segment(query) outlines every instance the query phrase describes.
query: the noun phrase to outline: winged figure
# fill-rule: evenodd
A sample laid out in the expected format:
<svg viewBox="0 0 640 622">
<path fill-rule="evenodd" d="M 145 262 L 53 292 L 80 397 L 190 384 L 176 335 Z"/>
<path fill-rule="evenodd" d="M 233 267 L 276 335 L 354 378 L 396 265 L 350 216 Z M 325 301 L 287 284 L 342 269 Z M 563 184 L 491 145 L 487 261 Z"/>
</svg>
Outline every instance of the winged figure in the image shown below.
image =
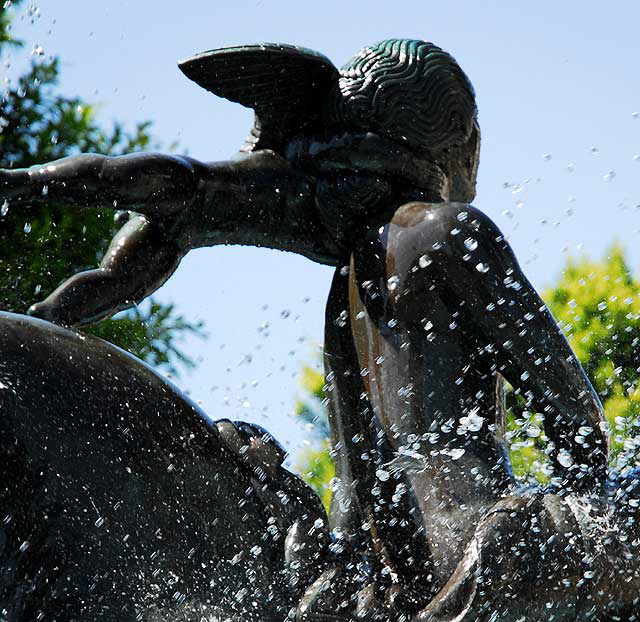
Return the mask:
<svg viewBox="0 0 640 622">
<path fill-rule="evenodd" d="M 620 499 L 630 498 L 636 478 L 609 482 L 607 428 L 599 399 L 548 310 L 522 272 L 503 234 L 485 214 L 470 205 L 475 195 L 480 137 L 473 87 L 452 56 L 430 42 L 392 38 L 363 49 L 340 70 L 319 53 L 293 46 L 270 44 L 233 47 L 199 54 L 179 64 L 186 76 L 213 93 L 255 110 L 255 125 L 239 153 L 230 161 L 205 163 L 186 157 L 144 153 L 115 157 L 81 155 L 25 169 L 0 170 L 0 200 L 21 207 L 52 201 L 88 208 L 107 207 L 130 212 L 130 218 L 114 238 L 99 268 L 74 275 L 29 311 L 34 316 L 72 327 L 100 320 L 143 299 L 167 280 L 189 249 L 220 244 L 245 244 L 291 251 L 336 268 L 326 312 L 325 360 L 337 481 L 328 532 L 297 481 L 282 472 L 256 484 L 286 540 L 275 556 L 287 567 L 288 601 L 297 620 L 538 621 L 550 615 L 559 622 L 637 611 L 640 580 L 634 557 L 637 511 L 620 509 Z M 529 408 L 543 414 L 553 487 L 545 491 L 519 491 L 512 473 L 504 434 L 503 383 L 507 381 L 526 398 Z M 218 448 L 239 465 L 258 433 L 226 422 L 218 428 Z M 8 369 L 28 371 L 37 361 L 37 347 L 20 364 L 19 347 Z M 44 397 L 10 421 L 38 421 Z M 256 462 L 272 463 L 273 445 L 257 441 Z M 18 341 L 30 331 L 5 319 L 3 326 Z M 299 491 L 289 514 L 282 507 L 284 489 Z M 95 440 L 100 430 L 89 417 L 81 428 Z M 218 498 L 210 507 L 214 519 L 225 511 Z M 13 371 L 3 384 L 17 387 L 21 378 Z M 147 500 L 153 484 L 138 481 Z M 110 474 L 105 487 L 119 488 Z"/>
</svg>

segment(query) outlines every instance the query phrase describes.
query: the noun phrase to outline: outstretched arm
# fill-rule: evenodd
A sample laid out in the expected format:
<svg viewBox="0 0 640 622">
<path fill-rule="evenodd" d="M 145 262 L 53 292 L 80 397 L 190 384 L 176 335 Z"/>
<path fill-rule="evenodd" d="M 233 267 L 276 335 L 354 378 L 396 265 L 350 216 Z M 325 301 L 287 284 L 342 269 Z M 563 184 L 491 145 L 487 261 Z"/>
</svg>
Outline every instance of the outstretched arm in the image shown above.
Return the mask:
<svg viewBox="0 0 640 622">
<path fill-rule="evenodd" d="M 154 217 L 176 213 L 195 200 L 199 177 L 199 162 L 187 157 L 140 153 L 114 157 L 91 154 L 74 156 L 24 169 L 0 169 L 0 202 L 37 203 L 61 202 L 73 206 L 111 208 L 133 211 Z"/>
<path fill-rule="evenodd" d="M 152 221 L 167 223 L 169 217 L 178 216 L 179 224 L 172 220 L 173 234 L 191 247 L 225 244 L 239 244 L 261 246 L 296 252 L 321 262 L 335 265 L 338 253 L 332 236 L 325 231 L 318 218 L 315 191 L 316 179 L 300 171 L 284 158 L 266 149 L 233 160 L 210 163 L 202 163 L 189 157 L 142 153 L 121 156 L 79 155 L 24 169 L 0 169 L 0 205 L 5 201 L 19 205 L 58 203 L 87 208 L 108 208 L 137 212 Z"/>
<path fill-rule="evenodd" d="M 246 244 L 293 251 L 322 262 L 334 263 L 336 250 L 330 237 L 323 233 L 316 214 L 314 179 L 298 171 L 285 159 L 270 151 L 261 151 L 239 159 L 226 162 L 204 164 L 190 158 L 155 154 L 136 154 L 121 156 L 80 155 L 25 169 L 0 170 L 0 200 L 24 205 L 55 202 L 87 208 L 100 207 L 132 211 L 140 215 L 114 239 L 100 268 L 74 276 L 62 285 L 42 303 L 30 309 L 34 315 L 66 324 L 82 324 L 98 320 L 138 302 L 151 293 L 169 277 L 184 254 L 191 248 L 220 244 Z"/>
</svg>

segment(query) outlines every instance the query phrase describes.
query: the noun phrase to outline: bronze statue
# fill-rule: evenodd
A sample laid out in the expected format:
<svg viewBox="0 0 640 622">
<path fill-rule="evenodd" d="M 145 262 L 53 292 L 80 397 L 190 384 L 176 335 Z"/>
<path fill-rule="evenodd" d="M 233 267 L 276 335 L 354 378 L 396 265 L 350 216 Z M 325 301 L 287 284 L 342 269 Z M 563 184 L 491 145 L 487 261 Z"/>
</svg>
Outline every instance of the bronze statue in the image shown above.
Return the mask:
<svg viewBox="0 0 640 622">
<path fill-rule="evenodd" d="M 539 620 L 546 606 L 559 620 L 636 610 L 637 566 L 625 561 L 633 549 L 624 540 L 612 555 L 595 554 L 603 541 L 595 525 L 612 510 L 607 490 L 608 441 L 601 405 L 583 371 L 544 304 L 521 271 L 498 227 L 469 203 L 474 197 L 480 138 L 472 85 L 452 57 L 430 42 L 390 39 L 363 50 L 339 71 L 321 54 L 290 46 L 265 44 L 209 51 L 180 63 L 186 75 L 208 90 L 256 110 L 256 123 L 239 156 L 228 162 L 204 164 L 190 158 L 148 154 L 117 157 L 78 156 L 27 169 L 0 171 L 0 198 L 18 206 L 55 200 L 84 207 L 113 207 L 133 214 L 114 239 L 99 269 L 74 275 L 29 313 L 70 327 L 97 321 L 144 298 L 164 282 L 191 248 L 219 244 L 249 244 L 293 251 L 336 267 L 326 315 L 325 361 L 330 392 L 330 418 L 338 482 L 331 513 L 332 543 L 322 527 L 308 528 L 309 511 L 301 511 L 301 521 L 287 519 L 286 567 L 299 620 L 395 619 L 472 622 L 499 612 L 498 620 Z M 517 492 L 504 439 L 503 380 L 520 390 L 533 410 L 543 413 L 556 489 L 545 492 Z M 616 513 L 614 522 L 632 541 L 635 526 Z M 600 579 L 582 584 L 577 577 L 585 562 Z M 238 426 L 222 426 L 232 448 Z M 241 463 L 244 444 L 235 442 L 235 458 Z M 625 572 L 624 584 L 611 580 L 614 572 Z M 549 559 L 544 550 L 554 550 L 563 560 Z"/>
<path fill-rule="evenodd" d="M 256 426 L 222 421 L 211 425 L 197 406 L 148 367 L 117 348 L 90 336 L 78 334 L 32 318 L 0 312 L 0 542 L 0 619 L 10 622 L 39 620 L 120 622 L 216 619 L 284 619 L 305 586 L 291 586 L 284 557 L 284 542 L 289 532 L 305 531 L 308 547 L 289 552 L 290 561 L 301 555 L 311 562 L 329 545 L 325 514 L 318 497 L 299 479 L 281 467 L 284 453 L 267 433 Z"/>
</svg>

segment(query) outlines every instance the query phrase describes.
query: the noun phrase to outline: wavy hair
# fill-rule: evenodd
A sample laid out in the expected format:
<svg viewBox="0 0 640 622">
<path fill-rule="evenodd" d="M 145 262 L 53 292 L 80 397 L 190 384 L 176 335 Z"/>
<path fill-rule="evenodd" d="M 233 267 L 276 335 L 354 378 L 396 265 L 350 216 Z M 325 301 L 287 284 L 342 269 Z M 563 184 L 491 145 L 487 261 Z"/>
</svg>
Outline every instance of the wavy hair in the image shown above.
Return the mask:
<svg viewBox="0 0 640 622">
<path fill-rule="evenodd" d="M 476 124 L 476 107 L 473 87 L 455 59 L 436 45 L 421 40 L 389 39 L 363 49 L 341 69 L 336 113 L 349 125 L 380 134 L 420 150 L 436 153 L 450 147 L 460 146 L 468 140 Z"/>
</svg>

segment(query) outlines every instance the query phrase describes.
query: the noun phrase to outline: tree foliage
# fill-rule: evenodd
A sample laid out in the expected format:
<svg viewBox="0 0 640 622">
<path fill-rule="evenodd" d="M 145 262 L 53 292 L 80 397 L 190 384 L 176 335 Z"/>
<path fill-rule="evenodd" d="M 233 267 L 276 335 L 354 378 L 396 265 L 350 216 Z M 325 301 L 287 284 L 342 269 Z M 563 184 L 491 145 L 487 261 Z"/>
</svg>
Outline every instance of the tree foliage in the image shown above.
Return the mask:
<svg viewBox="0 0 640 622">
<path fill-rule="evenodd" d="M 296 414 L 306 423 L 306 428 L 314 442 L 299 455 L 296 465 L 305 480 L 317 492 L 328 512 L 331 499 L 331 481 L 336 473 L 330 453 L 329 438 L 329 425 L 327 415 L 327 402 L 325 394 L 325 381 L 322 373 L 307 365 L 302 368 L 301 383 L 304 393 L 304 398 L 298 400 L 295 409 Z"/>
<path fill-rule="evenodd" d="M 97 153 L 116 155 L 158 147 L 150 135 L 150 121 L 139 122 L 131 131 L 118 122 L 106 130 L 96 120 L 95 107 L 80 97 L 67 97 L 57 91 L 61 63 L 58 58 L 46 60 L 35 57 L 28 71 L 2 93 L 0 112 L 0 167 L 11 168 L 26 167 L 80 153 Z M 44 206 L 3 204 L 0 208 L 0 309 L 22 312 L 55 289 L 65 278 L 78 271 L 96 267 L 116 229 L 113 210 L 81 210 L 58 204 Z M 126 349 L 153 365 L 162 365 L 176 373 L 176 363 L 189 366 L 194 363 L 176 346 L 179 337 L 188 333 L 203 335 L 201 324 L 188 323 L 174 308 L 153 302 L 92 327 L 89 331 Z M 10 12 L 19 2 L 0 4 L 0 54 L 9 46 L 22 45 L 10 36 Z"/>
<path fill-rule="evenodd" d="M 557 283 L 543 292 L 543 297 L 565 334 L 571 346 L 584 367 L 602 402 L 611 431 L 612 465 L 618 470 L 640 464 L 640 323 L 640 280 L 634 278 L 620 246 L 613 245 L 602 260 L 597 261 L 587 258 L 569 259 Z M 317 445 L 302 454 L 298 467 L 303 476 L 328 503 L 330 480 L 333 475 L 328 447 L 327 418 L 323 389 L 325 381 L 321 373 L 306 367 L 303 373 L 304 398 L 298 402 L 297 412 L 305 421 L 313 423 Z M 524 410 L 524 401 L 516 391 L 509 390 L 507 397 L 507 435 L 512 463 L 517 476 L 546 481 L 549 472 L 541 414 Z"/>
<path fill-rule="evenodd" d="M 563 329 L 571 345 L 585 369 L 602 401 L 612 433 L 611 437 L 613 454 L 618 468 L 638 458 L 637 449 L 640 443 L 640 281 L 634 278 L 620 246 L 614 245 L 600 263 L 586 258 L 570 260 L 559 283 L 545 295 L 548 305 Z"/>
</svg>

